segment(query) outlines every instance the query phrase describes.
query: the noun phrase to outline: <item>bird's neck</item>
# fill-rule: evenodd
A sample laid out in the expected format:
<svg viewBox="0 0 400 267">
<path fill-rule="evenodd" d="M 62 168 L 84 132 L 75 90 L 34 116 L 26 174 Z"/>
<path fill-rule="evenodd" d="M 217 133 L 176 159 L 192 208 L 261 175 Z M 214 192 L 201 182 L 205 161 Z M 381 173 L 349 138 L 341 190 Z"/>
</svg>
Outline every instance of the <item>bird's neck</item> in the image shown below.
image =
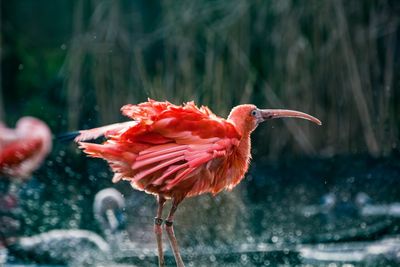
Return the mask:
<svg viewBox="0 0 400 267">
<path fill-rule="evenodd" d="M 251 147 L 250 134 L 242 135 L 242 137 L 237 148 L 230 158 L 231 162 L 231 170 L 230 175 L 231 179 L 226 188 L 231 189 L 237 185 L 244 177 L 248 169 L 251 157 L 250 151 Z"/>
<path fill-rule="evenodd" d="M 251 153 L 250 155 L 251 149 L 251 140 L 250 136 L 252 131 L 243 125 L 242 120 L 238 119 L 234 116 L 235 114 L 228 117 L 228 121 L 233 122 L 231 123 L 235 125 L 236 130 L 240 133 L 241 137 L 239 144 L 237 148 L 237 156 L 239 156 L 242 160 L 245 159 L 247 165 L 246 166 L 247 168 L 248 162 L 251 158 Z"/>
<path fill-rule="evenodd" d="M 248 158 L 247 161 L 251 158 L 251 142 L 250 133 L 245 133 L 242 137 L 239 144 L 238 149 L 239 154 L 244 157 L 246 157 Z"/>
</svg>

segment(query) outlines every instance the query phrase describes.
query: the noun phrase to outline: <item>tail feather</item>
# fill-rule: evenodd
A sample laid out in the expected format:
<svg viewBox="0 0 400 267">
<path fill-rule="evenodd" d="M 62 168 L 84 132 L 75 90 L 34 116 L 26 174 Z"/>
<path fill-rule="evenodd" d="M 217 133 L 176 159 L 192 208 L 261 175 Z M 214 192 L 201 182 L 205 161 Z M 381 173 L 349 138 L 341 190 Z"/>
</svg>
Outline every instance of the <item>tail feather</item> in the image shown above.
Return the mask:
<svg viewBox="0 0 400 267">
<path fill-rule="evenodd" d="M 61 142 L 68 142 L 73 141 L 76 137 L 80 135 L 80 132 L 78 131 L 72 131 L 74 132 L 69 132 L 60 134 L 56 136 L 56 139 L 60 141 Z"/>
<path fill-rule="evenodd" d="M 114 183 L 120 180 L 124 177 L 129 177 L 134 175 L 131 167 L 137 156 L 135 153 L 125 152 L 116 146 L 104 144 L 97 144 L 93 143 L 79 142 L 79 148 L 83 149 L 83 151 L 91 157 L 97 158 L 101 158 L 107 161 L 115 174 L 113 180 Z"/>
<path fill-rule="evenodd" d="M 112 147 L 100 144 L 82 142 L 78 142 L 80 148 L 87 154 L 92 157 L 104 158 L 106 160 L 115 158 L 119 156 L 120 151 Z"/>
<path fill-rule="evenodd" d="M 106 137 L 122 133 L 131 127 L 137 124 L 137 122 L 135 121 L 129 121 L 121 123 L 117 123 L 96 128 L 85 130 L 83 130 L 79 131 L 79 135 L 76 136 L 74 140 L 75 142 L 79 142 L 83 141 L 92 140 L 102 136 Z"/>
</svg>

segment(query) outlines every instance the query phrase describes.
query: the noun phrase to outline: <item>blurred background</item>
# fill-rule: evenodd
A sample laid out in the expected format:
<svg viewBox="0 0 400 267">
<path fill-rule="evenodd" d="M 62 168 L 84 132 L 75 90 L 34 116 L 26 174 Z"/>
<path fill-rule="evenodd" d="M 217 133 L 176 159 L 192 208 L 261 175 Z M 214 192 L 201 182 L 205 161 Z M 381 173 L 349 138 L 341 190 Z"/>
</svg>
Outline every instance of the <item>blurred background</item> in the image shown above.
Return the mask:
<svg viewBox="0 0 400 267">
<path fill-rule="evenodd" d="M 251 244 L 248 253 L 199 260 L 194 266 L 225 263 L 233 266 L 252 265 L 319 263 L 307 250 L 313 245 L 323 243 L 340 246 L 343 242 L 367 242 L 357 247 L 365 253 L 363 258 L 345 258 L 352 264 L 381 261 L 364 249 L 398 237 L 399 230 L 400 174 L 400 2 L 393 0 L 344 1 L 340 0 L 310 0 L 249 1 L 235 0 L 194 1 L 36 0 L 1 1 L 1 55 L 0 121 L 12 128 L 21 116 L 34 116 L 47 123 L 54 135 L 125 120 L 118 111 L 123 104 L 145 102 L 148 97 L 177 104 L 193 100 L 198 104 L 207 106 L 220 116 L 226 117 L 232 107 L 244 103 L 253 103 L 262 108 L 285 108 L 303 111 L 320 118 L 324 125 L 320 127 L 298 120 L 275 120 L 259 127 L 253 135 L 253 162 L 247 178 L 232 193 L 222 193 L 216 198 L 205 196 L 189 200 L 177 214 L 177 233 L 183 247 L 201 246 L 205 250 L 193 249 L 195 255 L 205 253 L 207 247 L 227 247 Z M 111 174 L 105 162 L 86 158 L 74 144 L 55 142 L 51 154 L 29 181 L 18 184 L 20 236 L 31 236 L 57 229 L 85 229 L 105 237 L 102 227 L 95 219 L 92 206 L 95 194 L 102 189 L 113 186 L 123 194 L 126 202 L 126 229 L 131 241 L 146 240 L 152 244 L 152 218 L 155 212 L 154 198 L 134 191 L 126 184 L 111 185 Z M 395 241 L 389 255 L 384 257 L 385 264 L 400 263 L 400 247 Z M 40 262 L 48 263 L 49 259 L 26 257 L 27 252 L 14 252 L 13 261 Z M 261 243 L 274 246 L 274 255 L 253 247 Z M 136 258 L 124 254 L 119 261 L 133 263 Z M 340 247 L 334 248 L 348 255 L 355 255 Z M 308 244 L 300 249 L 291 249 L 296 244 Z M 326 262 L 343 262 L 327 257 Z M 149 238 L 137 233 L 149 232 Z"/>
</svg>

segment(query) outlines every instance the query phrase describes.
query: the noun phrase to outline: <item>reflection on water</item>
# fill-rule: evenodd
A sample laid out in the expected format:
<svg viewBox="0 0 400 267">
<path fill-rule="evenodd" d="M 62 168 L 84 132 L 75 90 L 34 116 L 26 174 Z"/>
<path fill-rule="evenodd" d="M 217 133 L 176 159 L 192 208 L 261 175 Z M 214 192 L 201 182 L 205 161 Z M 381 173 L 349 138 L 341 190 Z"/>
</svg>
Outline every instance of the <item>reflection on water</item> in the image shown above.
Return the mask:
<svg viewBox="0 0 400 267">
<path fill-rule="evenodd" d="M 9 261 L 19 262 L 22 259 L 27 262 L 31 261 L 33 262 L 59 264 L 71 263 L 73 265 L 91 264 L 95 261 L 104 261 L 111 255 L 109 245 L 99 236 L 91 231 L 79 230 L 50 230 L 52 231 L 29 237 L 21 237 L 18 242 L 8 247 L 9 251 Z"/>
<path fill-rule="evenodd" d="M 392 264 L 397 267 L 400 262 L 400 237 L 389 237 L 381 240 L 370 242 L 354 242 L 331 244 L 321 244 L 305 246 L 300 246 L 299 251 L 303 263 L 317 264 L 315 263 L 328 263 L 333 262 L 340 263 L 344 262 L 356 264 L 367 264 L 371 266 L 387 266 Z"/>
<path fill-rule="evenodd" d="M 205 246 L 185 248 L 182 251 L 183 258 L 188 262 L 188 266 L 233 266 L 274 266 L 278 265 L 287 266 L 343 266 L 343 264 L 348 264 L 345 266 L 397 266 L 400 262 L 400 237 L 388 237 L 377 241 L 363 242 L 342 242 L 325 244 L 305 245 L 300 244 L 293 246 L 288 245 L 280 246 L 265 243 L 255 244 L 243 244 L 239 246 L 231 247 L 222 246 L 218 247 L 209 247 Z M 63 261 L 71 266 L 89 265 L 98 266 L 147 266 L 155 265 L 157 261 L 157 256 L 153 250 L 144 248 L 139 244 L 132 243 L 130 248 L 126 247 L 117 252 L 113 253 L 112 258 L 107 259 L 106 255 L 111 256 L 105 251 L 100 252 L 79 246 L 79 249 L 72 249 L 77 243 L 69 241 L 66 237 L 65 251 L 54 252 L 48 262 L 56 264 L 54 259 L 58 258 L 60 264 Z M 174 262 L 172 254 L 167 252 L 166 259 L 168 266 L 174 266 Z M 28 264 L 22 265 L 18 265 L 14 263 L 7 266 L 25 266 Z M 59 246 L 52 246 L 53 250 Z M 43 257 L 47 257 L 42 254 L 37 254 Z"/>
<path fill-rule="evenodd" d="M 399 193 L 397 177 L 400 173 L 395 161 L 378 161 L 373 164 L 358 160 L 355 168 L 336 170 L 335 166 L 342 166 L 343 161 L 336 162 L 316 160 L 312 163 L 292 163 L 288 166 L 253 166 L 246 181 L 233 192 L 221 194 L 215 198 L 207 196 L 190 199 L 184 204 L 176 222 L 176 229 L 182 245 L 182 254 L 188 266 L 309 266 L 389 266 L 400 265 Z M 128 185 L 101 190 L 109 181 L 104 167 L 92 168 L 91 177 L 104 177 L 102 181 L 90 179 L 78 187 L 76 183 L 78 172 L 71 169 L 67 174 L 49 165 L 38 176 L 29 183 L 12 191 L 10 196 L 4 194 L 10 209 L 19 208 L 7 214 L 20 223 L 21 238 L 0 250 L 0 261 L 7 262 L 7 266 L 24 266 L 32 264 L 115 266 L 155 266 L 157 261 L 152 227 L 155 205 L 153 197 L 131 190 Z M 75 177 L 75 185 L 70 187 L 61 180 L 49 185 L 44 177 L 50 174 L 55 178 Z M 167 242 L 165 242 L 167 266 L 174 266 L 174 261 Z M 63 230 L 54 230 L 62 221 L 69 222 Z M 88 191 L 93 182 L 97 186 Z M 304 165 L 314 167 L 305 170 Z M 59 195 L 67 190 L 69 194 Z M 61 206 L 60 199 L 66 204 Z M 35 215 L 38 219 L 32 220 Z"/>
</svg>

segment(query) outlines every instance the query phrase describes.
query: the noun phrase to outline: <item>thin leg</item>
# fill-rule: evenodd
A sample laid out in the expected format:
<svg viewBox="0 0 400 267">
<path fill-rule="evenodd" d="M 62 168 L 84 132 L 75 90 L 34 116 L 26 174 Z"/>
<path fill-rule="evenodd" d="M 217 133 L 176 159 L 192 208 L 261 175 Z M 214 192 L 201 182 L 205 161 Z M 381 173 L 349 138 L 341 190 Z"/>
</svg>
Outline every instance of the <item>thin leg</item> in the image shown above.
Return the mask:
<svg viewBox="0 0 400 267">
<path fill-rule="evenodd" d="M 162 221 L 163 223 L 162 216 L 162 211 L 166 200 L 163 196 L 158 196 L 157 198 L 158 204 L 157 215 L 154 219 L 154 231 L 156 236 L 158 252 L 159 267 L 165 267 L 164 254 L 162 244 Z"/>
<path fill-rule="evenodd" d="M 178 267 L 184 267 L 184 263 L 183 262 L 180 254 L 178 245 L 177 240 L 175 236 L 173 226 L 174 214 L 181 200 L 178 200 L 174 199 L 173 202 L 172 207 L 166 220 L 165 221 L 165 228 L 167 232 L 170 242 L 174 255 L 177 266 Z"/>
</svg>

